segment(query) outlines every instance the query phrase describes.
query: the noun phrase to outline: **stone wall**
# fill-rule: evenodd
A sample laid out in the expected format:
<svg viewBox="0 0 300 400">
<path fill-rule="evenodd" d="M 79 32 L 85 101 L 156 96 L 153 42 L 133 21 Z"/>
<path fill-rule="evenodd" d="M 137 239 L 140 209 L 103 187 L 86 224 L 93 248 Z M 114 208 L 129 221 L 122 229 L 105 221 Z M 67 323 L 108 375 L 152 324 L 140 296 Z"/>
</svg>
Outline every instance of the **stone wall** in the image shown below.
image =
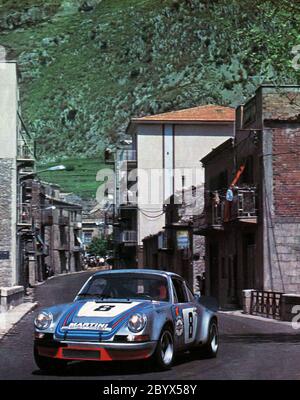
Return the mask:
<svg viewBox="0 0 300 400">
<path fill-rule="evenodd" d="M 288 293 L 300 293 L 300 223 L 288 222 L 285 218 L 285 221 L 276 220 L 266 240 L 268 243 L 270 251 L 268 256 L 270 264 L 272 267 L 269 271 L 265 289 L 273 290 Z"/>
<path fill-rule="evenodd" d="M 13 283 L 13 269 L 15 261 L 13 258 L 12 245 L 13 241 L 12 232 L 12 186 L 13 174 L 14 160 L 8 159 L 0 159 L 0 234 L 0 252 L 9 252 L 9 259 L 0 259 L 0 287 L 5 286 L 11 286 Z"/>
</svg>

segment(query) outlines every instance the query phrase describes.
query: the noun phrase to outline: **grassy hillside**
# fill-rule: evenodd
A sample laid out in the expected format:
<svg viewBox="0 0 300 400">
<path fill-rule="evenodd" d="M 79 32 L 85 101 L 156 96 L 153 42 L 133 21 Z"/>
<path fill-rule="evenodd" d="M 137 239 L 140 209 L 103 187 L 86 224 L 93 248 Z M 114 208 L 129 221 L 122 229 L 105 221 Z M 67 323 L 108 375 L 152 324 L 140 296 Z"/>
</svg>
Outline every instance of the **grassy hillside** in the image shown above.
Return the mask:
<svg viewBox="0 0 300 400">
<path fill-rule="evenodd" d="M 0 7 L 0 44 L 6 46 L 8 56 L 18 60 L 21 77 L 21 97 L 24 118 L 30 130 L 37 138 L 40 161 L 47 162 L 62 158 L 82 158 L 101 157 L 104 147 L 122 135 L 131 117 L 209 103 L 215 103 L 235 106 L 254 93 L 255 88 L 262 82 L 283 83 L 299 83 L 299 72 L 292 68 L 292 47 L 300 43 L 299 3 L 295 1 L 227 0 L 92 0 L 88 2 L 94 7 L 89 11 L 77 11 L 83 1 L 2 0 Z"/>
<path fill-rule="evenodd" d="M 58 160 L 55 162 L 45 164 L 41 164 L 37 167 L 39 172 L 49 167 L 60 164 L 65 165 L 67 169 L 64 171 L 43 172 L 39 174 L 40 179 L 47 182 L 51 182 L 60 185 L 63 190 L 68 193 L 73 193 L 78 195 L 84 199 L 95 198 L 97 190 L 101 183 L 96 181 L 97 172 L 101 169 L 106 167 L 103 163 L 101 159 L 95 159 L 78 159 Z"/>
</svg>

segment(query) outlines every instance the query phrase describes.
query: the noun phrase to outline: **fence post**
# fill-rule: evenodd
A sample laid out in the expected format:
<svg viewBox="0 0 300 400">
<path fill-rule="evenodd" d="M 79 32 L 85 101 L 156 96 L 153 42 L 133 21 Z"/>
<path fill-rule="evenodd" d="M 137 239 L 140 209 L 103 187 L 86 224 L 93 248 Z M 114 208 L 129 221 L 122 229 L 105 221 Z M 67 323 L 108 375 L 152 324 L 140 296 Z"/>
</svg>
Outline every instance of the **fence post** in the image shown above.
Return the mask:
<svg viewBox="0 0 300 400">
<path fill-rule="evenodd" d="M 246 289 L 248 290 L 243 290 L 243 313 L 246 314 L 251 314 L 252 302 L 252 295 L 253 289 Z"/>
</svg>

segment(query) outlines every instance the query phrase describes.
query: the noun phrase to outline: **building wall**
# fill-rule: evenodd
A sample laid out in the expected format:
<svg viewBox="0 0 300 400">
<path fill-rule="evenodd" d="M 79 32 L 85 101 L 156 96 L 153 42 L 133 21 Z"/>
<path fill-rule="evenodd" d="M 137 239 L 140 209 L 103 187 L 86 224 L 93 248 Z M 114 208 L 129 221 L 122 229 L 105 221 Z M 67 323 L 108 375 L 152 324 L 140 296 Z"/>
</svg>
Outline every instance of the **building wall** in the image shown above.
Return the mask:
<svg viewBox="0 0 300 400">
<path fill-rule="evenodd" d="M 138 195 L 138 205 L 139 209 L 138 214 L 138 245 L 142 246 L 142 239 L 148 235 L 157 233 L 162 227 L 164 223 L 164 215 L 158 216 L 162 213 L 163 193 L 163 183 L 161 174 L 163 170 L 163 146 L 162 125 L 142 125 L 138 127 L 137 140 L 138 173 L 139 177 L 137 185 Z M 148 218 L 145 214 L 152 216 L 156 218 Z M 159 175 L 157 176 L 153 175 L 153 171 Z"/>
<path fill-rule="evenodd" d="M 214 148 L 218 146 L 228 138 L 233 136 L 233 124 L 228 124 L 224 125 L 220 124 L 214 124 L 210 125 L 206 124 L 199 124 L 197 125 L 175 125 L 174 150 L 175 154 L 174 163 L 175 168 L 186 170 L 191 169 L 198 172 L 193 183 L 193 181 L 188 182 L 188 171 L 186 171 L 186 181 L 185 186 L 188 187 L 192 185 L 204 183 L 204 170 L 199 160 L 207 154 Z M 181 189 L 182 185 L 181 176 L 175 182 L 175 191 Z"/>
<path fill-rule="evenodd" d="M 138 245 L 142 246 L 142 239 L 161 230 L 164 225 L 164 215 L 159 215 L 163 209 L 163 202 L 177 190 L 182 189 L 182 176 L 185 176 L 185 187 L 204 183 L 204 172 L 199 160 L 214 148 L 233 135 L 234 123 L 230 124 L 181 124 L 169 125 L 156 124 L 139 125 L 137 129 L 137 139 L 138 161 L 139 176 L 138 183 L 138 202 L 139 208 L 144 210 L 144 213 L 138 211 Z M 160 176 L 153 180 L 148 187 L 148 181 L 141 176 L 141 170 L 149 171 L 162 169 L 169 166 L 171 161 L 175 172 L 174 182 L 170 184 L 168 177 L 168 171 L 162 170 Z M 149 204 L 147 195 L 150 191 L 152 198 L 160 199 L 154 204 Z M 173 137 L 169 138 L 172 132 Z"/>
<path fill-rule="evenodd" d="M 12 286 L 16 285 L 17 279 L 16 240 L 17 181 L 16 163 L 17 147 L 17 110 L 18 94 L 16 68 L 16 64 L 0 64 L 0 178 L 0 251 L 9 251 L 9 259 L 0 260 L 0 286 Z"/>
<path fill-rule="evenodd" d="M 265 195 L 264 214 L 264 289 L 293 293 L 300 293 L 300 271 L 299 267 L 300 253 L 299 241 L 300 223 L 300 186 L 299 182 L 300 174 L 299 158 L 300 148 L 299 138 L 300 132 L 299 106 L 300 100 L 300 87 L 287 86 L 279 89 L 268 87 L 262 87 L 258 93 L 261 97 L 262 111 L 264 157 L 265 177 L 262 183 Z"/>
<path fill-rule="evenodd" d="M 14 269 L 15 265 L 15 228 L 14 205 L 16 208 L 16 202 L 12 185 L 13 180 L 13 168 L 15 165 L 15 161 L 11 159 L 0 159 L 0 177 L 1 175 L 0 184 L 0 251 L 9 252 L 9 259 L 0 259 L 0 286 L 11 286 L 15 284 L 15 273 Z"/>
<path fill-rule="evenodd" d="M 16 65 L 15 63 L 8 63 L 6 64 L 0 63 L 0 159 L 5 158 L 15 159 L 17 155 L 17 114 L 18 92 L 17 80 Z"/>
</svg>

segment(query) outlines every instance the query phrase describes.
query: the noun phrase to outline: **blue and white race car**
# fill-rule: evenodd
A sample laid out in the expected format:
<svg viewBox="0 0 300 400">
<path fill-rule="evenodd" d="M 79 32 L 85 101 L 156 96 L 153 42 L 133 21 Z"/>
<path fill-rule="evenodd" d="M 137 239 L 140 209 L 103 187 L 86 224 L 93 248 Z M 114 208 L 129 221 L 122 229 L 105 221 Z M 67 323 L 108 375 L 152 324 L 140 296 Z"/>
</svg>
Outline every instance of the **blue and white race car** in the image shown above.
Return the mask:
<svg viewBox="0 0 300 400">
<path fill-rule="evenodd" d="M 42 310 L 35 319 L 34 357 L 39 368 L 43 370 L 57 370 L 65 368 L 69 361 L 78 360 L 103 361 L 149 359 L 153 359 L 161 369 L 171 368 L 176 352 L 190 349 L 210 357 L 216 357 L 219 345 L 216 308 L 203 305 L 203 297 L 195 296 L 186 283 L 179 275 L 163 271 L 140 269 L 138 270 L 118 270 L 98 272 L 88 279 L 72 303 L 59 305 Z"/>
</svg>

